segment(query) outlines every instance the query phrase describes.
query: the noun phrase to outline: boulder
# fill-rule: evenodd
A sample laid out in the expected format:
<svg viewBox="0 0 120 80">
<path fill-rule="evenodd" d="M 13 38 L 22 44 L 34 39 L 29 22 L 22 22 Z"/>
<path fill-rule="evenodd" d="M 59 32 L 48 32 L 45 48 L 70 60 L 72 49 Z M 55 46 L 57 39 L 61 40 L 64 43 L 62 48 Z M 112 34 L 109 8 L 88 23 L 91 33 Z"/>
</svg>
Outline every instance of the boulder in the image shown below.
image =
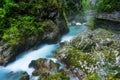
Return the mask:
<svg viewBox="0 0 120 80">
<path fill-rule="evenodd" d="M 88 30 L 85 32 L 81 33 L 76 36 L 69 42 L 65 42 L 61 43 L 61 45 L 55 52 L 55 57 L 59 60 L 64 64 L 65 72 L 67 74 L 71 73 L 71 76 L 77 76 L 75 77 L 71 77 L 72 79 L 75 78 L 76 80 L 87 79 L 88 76 L 93 75 L 95 76 L 89 79 L 93 78 L 94 79 L 96 75 L 99 79 L 99 77 L 98 75 L 103 76 L 105 77 L 103 78 L 100 77 L 101 79 L 109 79 L 105 76 L 110 74 L 111 72 L 111 68 L 117 66 L 115 65 L 119 65 L 120 57 L 119 58 L 120 52 L 120 48 L 119 50 L 120 44 L 120 39 L 115 37 L 119 35 L 119 34 L 108 31 L 104 29 L 98 29 L 91 31 L 92 30 Z M 119 74 L 119 71 L 116 69 L 114 69 L 112 75 L 116 70 Z M 106 75 L 101 73 L 106 73 Z M 107 70 L 106 68 L 107 66 Z M 96 72 L 97 70 L 97 74 Z M 114 80 L 114 77 L 113 78 Z"/>
<path fill-rule="evenodd" d="M 56 63 L 49 59 L 41 59 L 43 58 L 40 59 L 31 61 L 31 62 L 29 66 L 30 67 L 36 68 L 35 69 L 32 74 L 35 75 L 42 75 L 43 77 L 43 75 L 46 76 L 47 76 L 56 72 L 57 72 L 60 66 L 58 63 Z"/>
<path fill-rule="evenodd" d="M 21 77 L 20 80 L 29 80 L 30 79 L 28 73 L 26 72 L 24 72 Z"/>
<path fill-rule="evenodd" d="M 29 74 L 28 76 L 27 72 L 20 71 L 16 72 L 10 71 L 12 72 L 7 73 L 4 77 L 3 79 L 5 80 L 9 80 L 7 79 L 12 80 L 29 80 Z"/>
<path fill-rule="evenodd" d="M 64 12 L 60 5 L 58 4 L 61 4 L 61 1 L 54 0 L 51 4 L 51 1 L 53 0 L 49 1 L 43 1 L 45 0 L 39 1 L 29 1 L 27 0 L 27 2 L 24 0 L 25 1 L 20 2 L 22 1 L 16 1 L 16 4 L 19 5 L 20 10 L 18 10 L 18 12 L 19 16 L 23 15 L 23 14 L 27 16 L 29 15 L 27 14 L 29 14 L 34 17 L 35 17 L 37 24 L 35 26 L 40 28 L 40 32 L 35 32 L 35 34 L 27 35 L 27 32 L 25 36 L 23 36 L 24 38 L 20 37 L 22 38 L 20 40 L 15 43 L 17 44 L 9 45 L 8 44 L 9 40 L 7 41 L 3 41 L 0 39 L 1 40 L 0 43 L 0 65 L 6 65 L 10 62 L 14 61 L 16 58 L 16 56 L 27 50 L 35 48 L 39 45 L 45 43 L 49 43 L 49 44 L 58 42 L 59 41 L 60 41 L 61 36 L 69 31 L 69 28 L 68 28 L 66 16 L 63 14 Z M 27 12 L 25 9 L 29 7 L 30 7 Z M 23 8 L 21 6 L 27 7 Z"/>
</svg>

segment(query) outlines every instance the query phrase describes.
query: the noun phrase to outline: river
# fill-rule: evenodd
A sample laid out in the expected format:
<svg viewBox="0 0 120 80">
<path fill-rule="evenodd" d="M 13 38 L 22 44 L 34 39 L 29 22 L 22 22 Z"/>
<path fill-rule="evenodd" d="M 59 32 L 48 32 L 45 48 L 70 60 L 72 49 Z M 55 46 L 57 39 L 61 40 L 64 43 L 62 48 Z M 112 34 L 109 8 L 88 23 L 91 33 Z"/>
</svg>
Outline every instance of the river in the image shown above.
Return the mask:
<svg viewBox="0 0 120 80">
<path fill-rule="evenodd" d="M 33 68 L 29 68 L 29 65 L 32 60 L 35 60 L 41 58 L 48 58 L 54 60 L 52 61 L 56 61 L 56 58 L 53 57 L 53 54 L 55 50 L 59 47 L 59 43 L 55 44 L 44 44 L 39 46 L 36 50 L 32 50 L 26 51 L 23 53 L 17 56 L 16 61 L 13 62 L 9 64 L 5 67 L 2 67 L 1 65 L 0 70 L 0 80 L 19 80 L 22 73 L 21 72 L 21 71 L 25 71 L 26 72 L 31 76 L 32 76 L 32 71 L 34 70 Z M 75 26 L 71 25 L 73 26 L 69 26 L 70 31 L 68 32 L 70 33 L 68 33 L 62 37 L 60 42 L 69 41 L 77 34 L 86 30 L 86 26 L 85 28 L 84 23 L 83 24 L 79 23 L 75 23 L 77 24 Z"/>
</svg>

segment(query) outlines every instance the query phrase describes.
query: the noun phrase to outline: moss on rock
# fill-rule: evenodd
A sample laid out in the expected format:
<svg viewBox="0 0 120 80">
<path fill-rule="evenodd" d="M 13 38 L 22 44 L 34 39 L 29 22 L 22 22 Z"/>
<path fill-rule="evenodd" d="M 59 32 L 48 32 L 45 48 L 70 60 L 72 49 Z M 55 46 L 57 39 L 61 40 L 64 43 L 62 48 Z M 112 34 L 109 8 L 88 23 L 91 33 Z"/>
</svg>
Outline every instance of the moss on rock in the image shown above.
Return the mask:
<svg viewBox="0 0 120 80">
<path fill-rule="evenodd" d="M 70 80 L 69 77 L 70 76 L 65 75 L 60 72 L 59 72 L 57 73 L 56 73 L 52 75 L 45 77 L 41 76 L 39 80 Z"/>
<path fill-rule="evenodd" d="M 80 34 L 75 37 L 69 42 L 64 42 L 58 49 L 55 53 L 55 56 L 60 60 L 66 65 L 65 67 L 69 69 L 73 69 L 78 68 L 84 72 L 87 76 L 91 76 L 93 77 L 88 77 L 88 79 L 94 80 L 96 77 L 98 80 L 105 79 L 103 78 L 108 79 L 110 78 L 105 76 L 110 73 L 116 75 L 117 77 L 120 71 L 118 69 L 120 68 L 114 68 L 113 70 L 113 67 L 119 66 L 119 62 L 120 58 L 119 59 L 120 50 L 119 48 L 120 42 L 115 36 L 119 34 L 113 33 L 112 32 L 102 29 L 97 29 L 93 31 L 90 31 L 84 32 Z M 116 79 L 113 75 L 113 78 L 111 79 Z M 106 74 L 104 74 L 100 73 L 102 72 Z M 90 74 L 92 75 L 89 75 Z"/>
</svg>

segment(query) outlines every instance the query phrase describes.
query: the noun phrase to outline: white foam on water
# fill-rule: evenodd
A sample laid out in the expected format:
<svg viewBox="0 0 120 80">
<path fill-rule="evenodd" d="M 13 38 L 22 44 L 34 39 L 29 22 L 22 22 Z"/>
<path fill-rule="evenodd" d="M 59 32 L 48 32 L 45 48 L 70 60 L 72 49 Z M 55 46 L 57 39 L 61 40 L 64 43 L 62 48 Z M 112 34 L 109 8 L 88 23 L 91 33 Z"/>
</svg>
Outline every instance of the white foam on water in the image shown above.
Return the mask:
<svg viewBox="0 0 120 80">
<path fill-rule="evenodd" d="M 83 25 L 79 22 L 77 22 L 76 25 L 78 26 Z"/>
<path fill-rule="evenodd" d="M 24 55 L 14 62 L 8 65 L 6 68 L 12 71 L 27 71 L 30 75 L 34 69 L 33 68 L 29 68 L 29 65 L 32 60 L 35 60 L 40 58 L 44 58 L 49 55 L 50 55 L 53 50 L 54 52 L 55 47 L 56 49 L 56 44 L 52 44 L 54 45 L 45 45 L 39 49 L 37 50 L 32 51 L 26 54 L 27 53 L 23 53 L 26 55 Z"/>
<path fill-rule="evenodd" d="M 48 45 L 50 44 L 46 44 L 42 46 L 39 48 L 39 49 L 31 51 L 26 51 L 28 52 L 23 53 L 17 57 L 16 61 L 13 62 L 8 65 L 6 66 L 8 67 L 3 67 L 1 68 L 0 66 L 0 75 L 3 75 L 4 77 L 7 72 L 7 74 L 11 71 L 15 72 L 20 71 L 25 71 L 31 76 L 34 69 L 33 68 L 29 68 L 29 64 L 30 64 L 32 60 L 36 60 L 40 58 L 46 58 L 50 59 L 55 62 L 57 62 L 57 59 L 55 58 L 49 58 L 48 56 L 53 54 L 53 50 L 54 52 L 58 46 L 58 44 L 54 44 Z M 70 41 L 74 36 L 80 32 L 84 31 L 84 28 L 80 28 L 83 26 L 72 26 L 74 27 L 70 27 L 70 31 L 69 33 L 62 37 L 61 42 L 68 41 Z M 30 77 L 33 78 L 35 80 L 39 79 L 37 78 L 39 77 Z M 81 23 L 76 23 L 77 25 L 81 25 Z M 61 69 L 64 65 L 63 66 L 61 62 Z M 0 77 L 1 79 L 2 77 L 0 76 Z"/>
<path fill-rule="evenodd" d="M 68 42 L 74 37 L 72 36 L 63 36 L 61 40 L 61 42 L 68 41 Z"/>
</svg>

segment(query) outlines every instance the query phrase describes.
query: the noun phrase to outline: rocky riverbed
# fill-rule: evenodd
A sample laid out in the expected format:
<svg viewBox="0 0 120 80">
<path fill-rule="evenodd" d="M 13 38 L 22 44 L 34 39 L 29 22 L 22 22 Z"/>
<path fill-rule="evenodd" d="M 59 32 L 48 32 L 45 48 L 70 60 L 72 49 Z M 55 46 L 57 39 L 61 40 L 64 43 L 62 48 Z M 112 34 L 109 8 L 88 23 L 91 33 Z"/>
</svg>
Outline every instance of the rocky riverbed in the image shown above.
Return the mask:
<svg viewBox="0 0 120 80">
<path fill-rule="evenodd" d="M 120 72 L 120 65 L 119 63 L 120 59 L 119 54 L 120 56 L 120 39 L 119 37 L 120 35 L 104 29 L 97 29 L 93 31 L 89 30 L 80 34 L 79 34 L 73 38 L 70 42 L 65 42 L 61 43 L 61 45 L 55 52 L 55 56 L 64 66 L 62 69 L 58 70 L 59 65 L 56 65 L 59 63 L 55 63 L 51 61 L 44 59 L 40 59 L 31 63 L 33 63 L 37 62 L 38 63 L 37 66 L 35 68 L 35 71 L 32 73 L 37 72 L 38 74 L 39 70 L 44 70 L 44 72 L 48 71 L 49 73 L 49 75 L 46 77 L 40 73 L 39 75 L 43 77 L 40 78 L 40 80 L 46 80 L 54 78 L 58 78 L 59 80 L 63 80 L 64 78 L 67 80 L 79 80 L 83 79 L 88 80 L 93 79 L 108 80 L 110 79 L 115 80 L 120 78 L 119 74 Z M 54 69 L 57 70 L 52 74 L 49 72 Z M 59 74 L 62 77 L 58 76 L 55 76 Z M 52 66 L 50 70 L 50 68 L 51 64 Z M 46 64 L 46 68 L 45 65 L 45 63 Z M 37 67 L 39 67 L 40 68 L 36 68 Z M 49 64 L 49 67 L 47 67 L 48 66 Z M 42 64 L 41 62 L 42 60 Z"/>
<path fill-rule="evenodd" d="M 56 51 L 55 56 L 66 65 L 67 69 L 71 68 L 73 69 L 77 68 L 81 70 L 88 78 L 90 75 L 91 74 L 98 74 L 100 79 L 107 79 L 112 76 L 109 76 L 111 73 L 113 77 L 111 78 L 115 78 L 115 74 L 116 76 L 118 72 L 119 74 L 119 66 L 120 56 L 119 58 L 120 50 L 120 39 L 117 37 L 116 39 L 116 36 L 119 36 L 119 34 L 116 34 L 110 31 L 109 31 L 102 29 L 97 29 L 93 31 L 88 31 L 78 35 L 73 39 L 69 42 L 64 42 L 58 50 Z M 116 79 L 118 77 L 117 75 Z M 80 79 L 79 76 L 78 78 Z M 116 66 L 116 70 L 115 68 Z M 86 78 L 85 76 L 84 78 Z"/>
</svg>

